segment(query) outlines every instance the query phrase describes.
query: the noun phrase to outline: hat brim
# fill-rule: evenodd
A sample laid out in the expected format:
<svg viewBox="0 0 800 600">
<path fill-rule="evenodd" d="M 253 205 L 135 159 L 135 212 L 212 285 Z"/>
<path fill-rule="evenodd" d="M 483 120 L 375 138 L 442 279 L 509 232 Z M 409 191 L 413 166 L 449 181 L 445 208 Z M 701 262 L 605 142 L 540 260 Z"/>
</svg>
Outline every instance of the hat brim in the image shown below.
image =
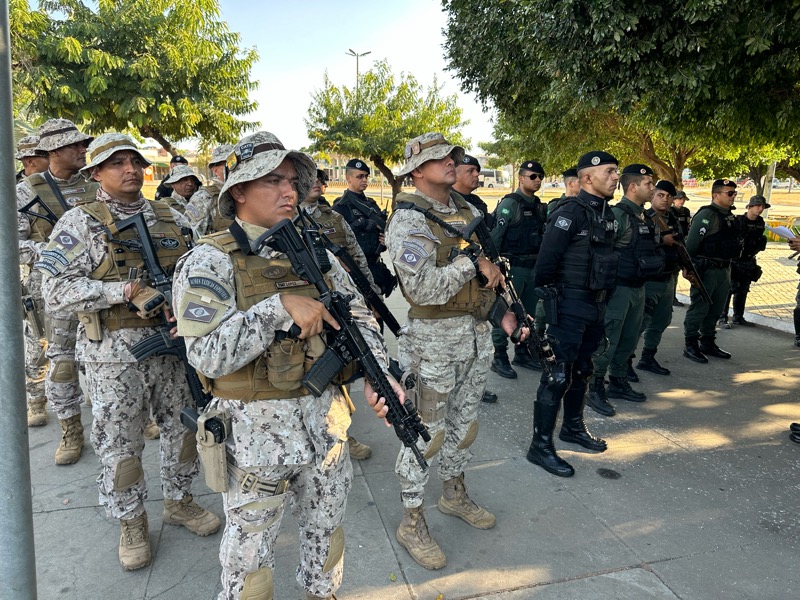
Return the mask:
<svg viewBox="0 0 800 600">
<path fill-rule="evenodd" d="M 452 146 L 449 144 L 440 144 L 425 149 L 421 152 L 411 157 L 397 173 L 397 177 L 403 177 L 407 175 L 430 160 L 439 160 L 452 153 L 453 159 L 457 164 L 461 162 L 467 152 L 460 146 Z"/>
<path fill-rule="evenodd" d="M 114 154 L 118 152 L 127 150 L 135 152 L 141 159 L 144 163 L 145 167 L 150 166 L 152 163 L 145 158 L 141 153 L 139 149 L 131 145 L 119 145 L 102 152 L 95 156 L 92 156 L 91 161 L 79 171 L 87 177 L 89 170 L 101 164 L 107 160 Z"/>
<path fill-rule="evenodd" d="M 40 139 L 40 142 L 36 149 L 42 151 L 53 151 L 63 147 L 71 145 L 76 143 L 83 142 L 88 146 L 95 138 L 91 136 L 78 131 L 73 131 L 68 134 L 54 136 L 51 138 Z"/>
<path fill-rule="evenodd" d="M 190 178 L 194 178 L 198 186 L 202 186 L 202 181 L 194 174 L 190 175 L 182 175 L 179 177 L 169 177 L 162 182 L 167 185 L 172 185 L 183 179 Z"/>
</svg>

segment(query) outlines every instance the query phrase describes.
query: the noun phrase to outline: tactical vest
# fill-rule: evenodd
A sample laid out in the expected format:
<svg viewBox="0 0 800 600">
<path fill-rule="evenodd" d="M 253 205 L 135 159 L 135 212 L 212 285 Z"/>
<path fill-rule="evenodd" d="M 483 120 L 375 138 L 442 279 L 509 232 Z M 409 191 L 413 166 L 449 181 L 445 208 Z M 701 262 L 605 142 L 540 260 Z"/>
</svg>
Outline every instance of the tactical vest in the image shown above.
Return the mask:
<svg viewBox="0 0 800 600">
<path fill-rule="evenodd" d="M 319 225 L 322 233 L 326 235 L 331 242 L 346 249 L 348 248 L 347 239 L 342 223 L 344 217 L 334 211 L 329 206 L 321 204 L 317 206 L 321 214 L 315 220 Z"/>
<path fill-rule="evenodd" d="M 485 320 L 496 296 L 494 291 L 481 287 L 477 277 L 470 280 L 454 295 L 442 305 L 420 305 L 415 303 L 400 283 L 401 291 L 410 305 L 409 317 L 420 319 L 438 319 L 469 315 L 473 315 L 479 320 Z M 428 226 L 433 234 L 440 242 L 436 249 L 436 267 L 443 267 L 450 264 L 449 257 L 452 249 L 462 249 L 467 246 L 467 242 L 454 234 L 447 232 L 438 224 L 426 219 Z M 454 214 L 435 213 L 437 217 L 457 227 L 464 227 L 473 220 L 474 216 L 465 201 L 451 196 L 458 211 Z M 426 210 L 430 210 L 433 204 L 416 194 L 403 194 L 402 201 L 410 202 Z"/>
<path fill-rule="evenodd" d="M 713 203 L 703 207 L 695 214 L 694 219 L 701 218 L 706 211 L 711 212 L 711 219 L 717 219 L 719 226 L 719 230 L 712 234 L 706 234 L 701 240 L 697 255 L 701 257 L 724 260 L 736 258 L 740 255 L 742 248 L 742 242 L 735 216 L 729 212 L 724 212 Z"/>
<path fill-rule="evenodd" d="M 529 259 L 531 269 L 541 247 L 542 237 L 547 217 L 547 208 L 536 198 L 536 202 L 531 202 L 519 194 L 513 193 L 505 197 L 515 199 L 517 207 L 517 212 L 512 222 L 506 228 L 499 253 L 510 258 L 514 267 L 514 259 Z"/>
<path fill-rule="evenodd" d="M 766 248 L 767 239 L 764 235 L 765 227 L 764 219 L 759 215 L 755 220 L 749 220 L 745 214 L 737 216 L 738 223 L 740 227 L 740 234 L 743 238 L 743 246 L 740 258 L 745 259 L 751 259 L 759 252 Z"/>
<path fill-rule="evenodd" d="M 670 210 L 677 221 L 680 229 L 680 233 L 685 237 L 687 236 L 689 231 L 691 216 L 690 210 L 686 206 L 679 208 L 675 207 L 671 207 Z"/>
<path fill-rule="evenodd" d="M 273 341 L 266 351 L 255 360 L 234 372 L 214 379 L 208 378 L 198 373 L 206 390 L 217 397 L 244 401 L 290 399 L 311 394 L 301 384 L 302 378 L 326 349 L 323 339 L 318 335 L 305 340 L 286 338 Z M 318 299 L 319 294 L 315 286 L 299 278 L 293 271 L 289 259 L 269 259 L 253 254 L 244 254 L 233 236 L 228 231 L 217 233 L 201 238 L 197 244 L 208 244 L 230 256 L 233 269 L 237 309 L 247 311 L 259 302 L 276 294 L 284 293 Z M 337 384 L 347 381 L 356 370 L 351 363 L 336 379 Z M 325 281 L 330 286 L 330 282 L 326 276 Z"/>
<path fill-rule="evenodd" d="M 678 252 L 674 245 L 665 245 L 660 243 L 658 246 L 663 253 L 664 257 L 664 266 L 661 276 L 654 278 L 658 281 L 665 281 L 671 278 L 674 274 L 680 270 L 680 261 Z M 674 237 L 680 237 L 680 226 L 674 214 L 668 210 L 664 215 L 659 217 L 671 232 Z M 655 210 L 651 208 L 645 211 L 646 218 L 650 220 L 654 229 L 659 237 L 659 243 L 665 232 L 659 231 L 659 227 L 656 220 L 657 214 Z"/>
<path fill-rule="evenodd" d="M 619 256 L 613 251 L 614 237 L 614 215 L 607 207 L 602 214 L 598 214 L 594 209 L 587 205 L 585 200 L 579 196 L 573 198 L 571 202 L 564 204 L 553 212 L 549 218 L 548 227 L 553 226 L 564 212 L 565 208 L 579 207 L 584 211 L 588 225 L 587 235 L 575 236 L 564 252 L 555 275 L 555 281 L 566 288 L 595 291 L 612 290 L 616 285 L 617 271 Z"/>
<path fill-rule="evenodd" d="M 634 288 L 641 287 L 647 280 L 657 280 L 662 273 L 665 264 L 664 255 L 656 246 L 655 239 L 655 229 L 650 224 L 635 213 L 633 209 L 623 203 L 619 203 L 615 206 L 622 210 L 628 215 L 631 228 L 631 239 L 626 246 L 614 248 L 619 256 L 617 275 L 617 284 Z"/>
<path fill-rule="evenodd" d="M 188 251 L 188 244 L 180 226 L 177 225 L 168 206 L 162 201 L 149 201 L 159 221 L 148 227 L 159 262 L 166 273 L 171 274 L 179 258 Z M 91 279 L 109 282 L 121 282 L 129 280 L 128 271 L 132 266 L 143 270 L 144 265 L 141 253 L 137 251 L 128 249 L 123 245 L 107 239 L 107 248 L 103 261 L 90 275 Z M 102 322 L 110 332 L 125 328 L 155 327 L 161 324 L 160 317 L 142 319 L 125 304 L 116 304 L 107 309 L 101 310 L 99 314 Z M 138 239 L 136 230 L 131 228 L 121 232 L 117 231 L 114 219 L 105 203 L 99 202 L 79 204 L 79 208 L 109 229 L 114 239 L 121 241 Z"/>
<path fill-rule="evenodd" d="M 60 219 L 67 210 L 77 204 L 96 200 L 96 193 L 99 187 L 98 183 L 93 181 L 89 182 L 81 180 L 72 185 L 58 186 L 68 206 L 64 207 L 56 196 L 42 173 L 36 173 L 27 178 L 28 183 L 33 191 L 34 195 L 39 197 L 48 208 Z M 30 240 L 37 242 L 47 242 L 54 226 L 45 219 L 41 218 L 34 218 L 31 223 Z M 35 212 L 40 212 L 36 205 L 30 209 Z"/>
<path fill-rule="evenodd" d="M 367 217 L 362 214 L 358 209 L 354 208 L 348 200 L 349 195 L 354 193 L 347 190 L 340 199 L 334 202 L 334 209 L 342 215 L 348 223 L 353 231 L 359 245 L 367 258 L 370 262 L 374 262 L 380 254 L 381 250 L 381 246 L 379 236 L 381 232 L 377 225 Z M 357 198 L 366 204 L 369 204 L 369 199 L 365 197 Z"/>
<path fill-rule="evenodd" d="M 161 198 L 160 201 L 166 203 L 169 207 L 173 209 L 182 215 L 185 215 L 186 206 L 182 204 L 177 200 L 170 195 Z"/>
<path fill-rule="evenodd" d="M 220 232 L 227 231 L 234 220 L 223 216 L 220 212 L 218 202 L 223 183 L 216 179 L 212 179 L 210 183 L 205 188 L 213 199 L 211 210 L 211 216 L 209 224 L 209 233 Z"/>
</svg>

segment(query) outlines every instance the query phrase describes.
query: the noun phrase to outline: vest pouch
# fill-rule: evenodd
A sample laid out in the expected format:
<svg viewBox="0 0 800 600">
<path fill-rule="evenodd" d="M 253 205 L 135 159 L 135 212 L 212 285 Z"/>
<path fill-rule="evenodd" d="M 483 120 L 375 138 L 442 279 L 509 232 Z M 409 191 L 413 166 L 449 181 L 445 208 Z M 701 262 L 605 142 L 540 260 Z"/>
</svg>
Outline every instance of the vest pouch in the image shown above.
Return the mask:
<svg viewBox="0 0 800 600">
<path fill-rule="evenodd" d="M 615 289 L 616 284 L 618 260 L 619 256 L 615 253 L 601 254 L 594 252 L 592 254 L 592 261 L 589 276 L 588 289 L 594 291 Z"/>
<path fill-rule="evenodd" d="M 266 377 L 272 386 L 283 391 L 299 390 L 304 372 L 304 364 L 306 356 L 303 341 L 288 338 L 272 344 L 266 352 Z"/>
<path fill-rule="evenodd" d="M 665 259 L 663 255 L 659 254 L 645 254 L 637 258 L 638 273 L 639 277 L 644 280 L 654 280 L 661 274 L 664 269 L 665 263 Z"/>
<path fill-rule="evenodd" d="M 304 372 L 307 372 L 313 366 L 326 350 L 326 346 L 320 335 L 315 335 L 305 340 Z"/>
</svg>

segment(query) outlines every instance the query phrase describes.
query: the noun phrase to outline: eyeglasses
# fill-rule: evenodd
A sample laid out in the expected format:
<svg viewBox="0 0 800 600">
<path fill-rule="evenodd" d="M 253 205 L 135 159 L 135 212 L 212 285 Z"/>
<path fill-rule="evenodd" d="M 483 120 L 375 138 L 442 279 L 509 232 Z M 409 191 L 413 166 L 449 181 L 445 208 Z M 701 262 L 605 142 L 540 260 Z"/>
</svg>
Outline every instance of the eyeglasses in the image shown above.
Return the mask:
<svg viewBox="0 0 800 600">
<path fill-rule="evenodd" d="M 364 173 L 363 174 L 353 175 L 354 178 L 360 180 L 365 180 L 368 178 L 368 174 Z"/>
<path fill-rule="evenodd" d="M 543 180 L 544 176 L 545 175 L 537 173 L 533 173 L 531 174 L 521 176 L 528 178 L 533 181 L 537 180 Z"/>
<path fill-rule="evenodd" d="M 728 191 L 724 192 L 720 191 L 722 192 L 717 192 L 717 193 L 728 196 L 729 197 L 734 197 L 739 194 L 738 193 L 737 191 Z"/>
</svg>

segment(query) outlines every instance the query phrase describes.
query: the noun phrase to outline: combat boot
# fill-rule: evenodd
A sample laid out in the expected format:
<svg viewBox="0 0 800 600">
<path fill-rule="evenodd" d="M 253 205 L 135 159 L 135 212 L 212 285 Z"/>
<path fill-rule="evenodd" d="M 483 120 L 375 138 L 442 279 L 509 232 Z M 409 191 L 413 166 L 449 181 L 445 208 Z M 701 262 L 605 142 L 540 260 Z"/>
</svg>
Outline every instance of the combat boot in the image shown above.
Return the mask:
<svg viewBox="0 0 800 600">
<path fill-rule="evenodd" d="M 181 525 L 197 535 L 203 537 L 216 533 L 221 525 L 220 519 L 214 514 L 195 503 L 191 495 L 186 495 L 182 500 L 176 500 L 164 499 L 163 522 L 175 525 Z"/>
<path fill-rule="evenodd" d="M 494 358 L 490 368 L 501 377 L 511 379 L 517 379 L 517 374 L 510 365 L 507 353 L 505 349 L 499 350 L 495 348 Z"/>
<path fill-rule="evenodd" d="M 412 508 L 403 507 L 403 518 L 396 532 L 396 540 L 404 547 L 415 562 L 426 569 L 435 570 L 443 568 L 446 564 L 446 557 L 440 547 L 431 537 L 424 516 L 423 505 Z"/>
<path fill-rule="evenodd" d="M 150 440 L 156 439 L 160 438 L 160 429 L 154 420 L 150 419 L 149 418 L 148 423 L 145 427 L 143 435 L 145 439 Z"/>
<path fill-rule="evenodd" d="M 570 477 L 574 475 L 574 469 L 569 463 L 558 456 L 554 445 L 553 434 L 559 410 L 559 404 L 545 404 L 536 400 L 534 404 L 534 424 L 533 439 L 526 456 L 528 461 L 541 467 L 551 474 L 562 477 Z"/>
<path fill-rule="evenodd" d="M 119 545 L 119 558 L 122 568 L 129 571 L 140 569 L 150 564 L 152 558 L 147 514 L 144 513 L 138 517 L 126 520 L 120 519 L 121 533 Z"/>
<path fill-rule="evenodd" d="M 73 464 L 79 461 L 84 444 L 84 429 L 81 422 L 81 415 L 79 414 L 59 421 L 62 429 L 62 437 L 58 448 L 55 453 L 55 463 L 58 465 L 64 465 Z"/>
<path fill-rule="evenodd" d="M 723 350 L 716 345 L 715 338 L 712 336 L 702 336 L 699 341 L 699 350 L 705 355 L 725 359 L 731 359 L 731 354 Z"/>
<path fill-rule="evenodd" d="M 596 412 L 604 416 L 615 416 L 615 407 L 609 402 L 605 386 L 605 382 L 603 377 L 595 377 L 590 387 L 586 403 Z"/>
<path fill-rule="evenodd" d="M 746 305 L 747 293 L 739 292 L 732 296 L 733 315 L 732 322 L 737 325 L 754 327 L 755 323 L 748 321 L 744 318 L 744 313 Z"/>
<path fill-rule="evenodd" d="M 46 402 L 45 398 L 28 401 L 27 420 L 28 427 L 40 427 L 46 425 L 47 421 Z"/>
<path fill-rule="evenodd" d="M 481 401 L 488 404 L 497 403 L 498 397 L 496 393 L 486 390 L 485 390 L 482 396 Z"/>
<path fill-rule="evenodd" d="M 661 366 L 655 358 L 656 350 L 648 349 L 642 349 L 642 354 L 636 366 L 636 369 L 649 371 L 649 372 L 660 375 L 670 375 L 671 371 L 665 367 Z"/>
<path fill-rule="evenodd" d="M 569 388 L 563 399 L 564 413 L 559 439 L 568 443 L 574 443 L 592 451 L 603 452 L 607 449 L 606 441 L 591 434 L 588 430 L 583 417 L 585 398 L 584 389 L 586 385 L 581 382 L 577 387 L 573 381 L 573 385 Z"/>
<path fill-rule="evenodd" d="M 514 358 L 511 363 L 512 365 L 533 370 L 542 370 L 542 365 L 540 360 L 532 355 L 529 346 L 526 344 L 520 344 L 515 347 Z"/>
<path fill-rule="evenodd" d="M 443 494 L 438 501 L 438 509 L 445 514 L 458 517 L 473 527 L 480 529 L 492 529 L 496 523 L 495 516 L 483 508 L 476 505 L 468 496 L 464 482 L 464 472 L 457 477 L 443 482 Z"/>
<path fill-rule="evenodd" d="M 607 390 L 607 396 L 610 398 L 615 398 L 622 399 L 634 402 L 644 402 L 646 399 L 646 395 L 640 392 L 634 391 L 625 377 L 617 377 L 609 376 L 609 384 Z"/>
<path fill-rule="evenodd" d="M 793 318 L 794 324 L 795 336 L 794 347 L 800 347 L 800 308 L 795 308 L 793 312 Z"/>
<path fill-rule="evenodd" d="M 626 379 L 630 382 L 639 382 L 640 378 L 634 369 L 632 363 L 634 357 L 636 356 L 632 354 L 628 359 L 627 364 Z"/>
<path fill-rule="evenodd" d="M 358 460 L 365 460 L 371 458 L 372 451 L 369 446 L 360 442 L 355 438 L 351 436 L 348 436 L 348 445 L 351 459 Z"/>
<path fill-rule="evenodd" d="M 699 347 L 699 338 L 695 337 L 687 338 L 685 340 L 685 347 L 683 351 L 683 356 L 695 362 L 703 364 L 708 363 L 708 359 L 701 351 Z"/>
</svg>

